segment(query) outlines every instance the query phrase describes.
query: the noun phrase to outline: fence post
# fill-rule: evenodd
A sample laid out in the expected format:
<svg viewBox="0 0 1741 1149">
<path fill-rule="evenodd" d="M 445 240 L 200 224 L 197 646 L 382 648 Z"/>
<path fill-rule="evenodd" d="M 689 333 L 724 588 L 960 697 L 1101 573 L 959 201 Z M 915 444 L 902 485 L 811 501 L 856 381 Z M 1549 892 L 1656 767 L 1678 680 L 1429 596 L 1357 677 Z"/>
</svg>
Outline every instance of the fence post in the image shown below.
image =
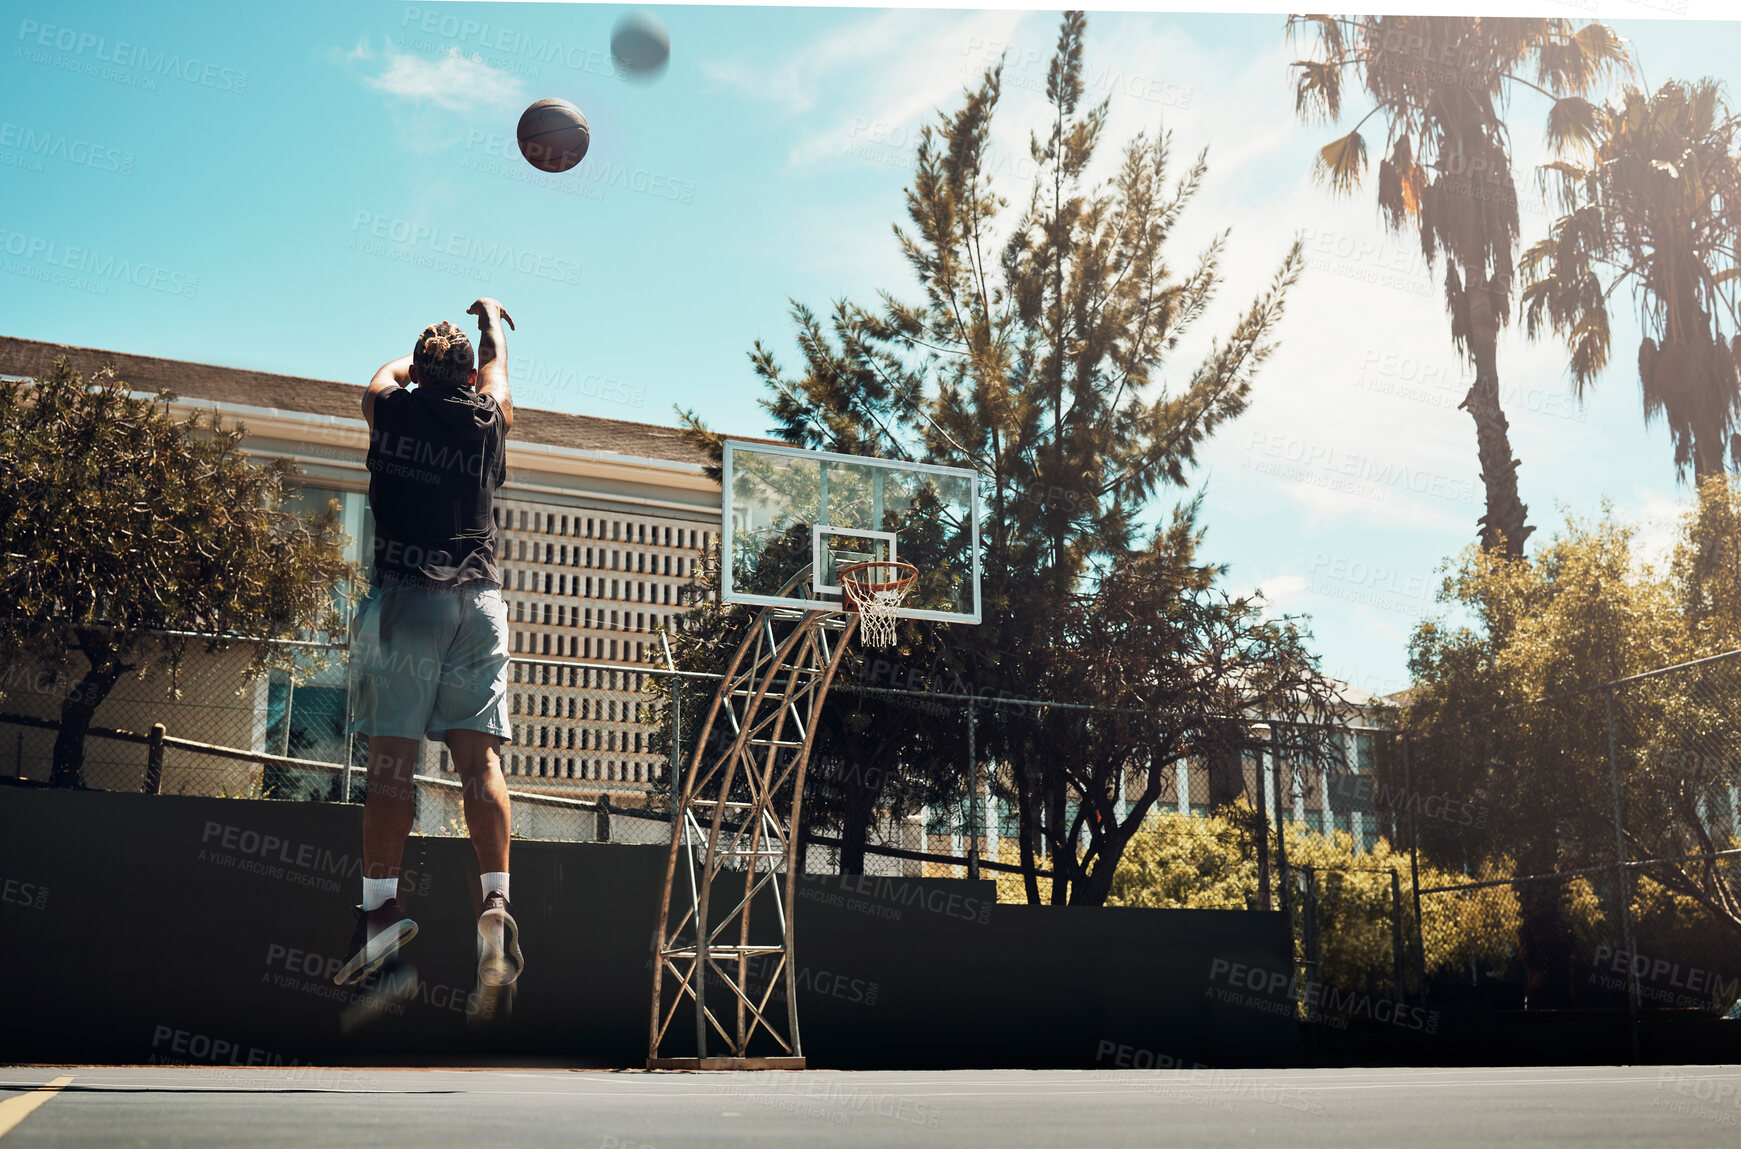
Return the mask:
<svg viewBox="0 0 1741 1149">
<path fill-rule="evenodd" d="M 975 702 L 970 698 L 967 708 L 967 730 L 968 774 L 970 787 L 967 862 L 967 877 L 971 880 L 978 880 L 981 876 L 979 861 L 980 823 L 980 781 L 975 738 Z"/>
<path fill-rule="evenodd" d="M 1414 801 L 1408 744 L 1408 735 L 1406 731 L 1398 734 L 1403 772 L 1404 794 L 1408 807 L 1411 883 L 1415 922 L 1415 945 L 1417 961 L 1418 984 L 1423 995 L 1426 987 L 1426 974 L 1424 948 L 1424 923 L 1422 912 L 1418 865 L 1418 841 L 1416 811 L 1418 804 Z"/>
<path fill-rule="evenodd" d="M 1272 908 L 1270 868 L 1268 846 L 1268 811 L 1265 790 L 1263 755 L 1261 744 L 1253 742 L 1255 784 L 1258 822 L 1256 840 L 1259 889 L 1259 908 L 1266 911 Z M 1240 757 L 1240 770 L 1243 775 L 1243 753 Z"/>
<path fill-rule="evenodd" d="M 671 687 L 671 736 L 668 769 L 674 827 L 676 822 L 675 813 L 681 793 L 680 789 L 681 781 L 681 697 L 682 681 L 675 674 L 671 674 L 669 680 Z"/>
<path fill-rule="evenodd" d="M 611 842 L 611 805 L 608 793 L 602 793 L 598 799 L 596 811 L 595 837 L 597 842 Z"/>
<path fill-rule="evenodd" d="M 1395 986 L 1394 1002 L 1400 1005 L 1405 999 L 1405 964 L 1402 922 L 1402 906 L 1400 892 L 1400 877 L 1393 866 L 1390 871 L 1393 917 L 1392 928 L 1393 954 L 1393 970 Z"/>
<path fill-rule="evenodd" d="M 166 728 L 162 722 L 153 724 L 149 731 L 148 760 L 143 787 L 143 793 L 156 795 L 161 793 L 161 786 Z"/>
<path fill-rule="evenodd" d="M 1304 877 L 1302 924 L 1303 944 L 1307 974 L 1305 984 L 1307 1056 L 1309 1064 L 1316 1064 L 1316 1027 L 1320 1018 L 1313 1013 L 1318 1008 L 1314 1003 L 1322 1001 L 1322 990 L 1319 984 L 1318 967 L 1319 962 L 1316 920 L 1316 870 L 1309 865 L 1299 868 Z"/>
<path fill-rule="evenodd" d="M 1614 714 L 1614 688 L 1610 683 L 1604 691 L 1605 710 L 1616 847 L 1616 884 L 1623 938 L 1627 953 L 1628 989 L 1628 1023 L 1630 1047 L 1634 1065 L 1639 1062 L 1639 1031 L 1640 995 L 1636 965 L 1636 950 L 1630 911 L 1630 887 L 1623 827 Z"/>
<path fill-rule="evenodd" d="M 1283 796 L 1283 762 L 1276 741 L 1276 730 L 1272 725 L 1270 753 L 1275 807 L 1276 858 L 1275 877 L 1280 909 L 1289 922 L 1290 936 L 1292 928 L 1291 895 L 1291 879 L 1289 871 L 1285 841 L 1285 825 L 1292 808 L 1292 786 L 1287 788 L 1288 800 L 1284 805 Z"/>
</svg>

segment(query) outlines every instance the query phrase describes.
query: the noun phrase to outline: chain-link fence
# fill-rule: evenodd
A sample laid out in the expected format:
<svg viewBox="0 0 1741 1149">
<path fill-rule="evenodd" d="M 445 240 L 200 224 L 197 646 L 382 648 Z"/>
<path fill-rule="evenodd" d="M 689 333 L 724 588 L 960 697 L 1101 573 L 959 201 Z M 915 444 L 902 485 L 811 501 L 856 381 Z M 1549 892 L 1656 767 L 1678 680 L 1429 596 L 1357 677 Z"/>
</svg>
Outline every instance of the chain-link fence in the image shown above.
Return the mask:
<svg viewBox="0 0 1741 1149">
<path fill-rule="evenodd" d="M 1377 815 L 1399 863 L 1401 896 L 1388 906 L 1374 899 L 1335 926 L 1318 917 L 1318 945 L 1371 946 L 1386 932 L 1403 935 L 1396 982 L 1399 1000 L 1445 1008 L 1609 1011 L 1639 1019 L 1741 1014 L 1741 822 L 1737 821 L 1741 766 L 1741 652 L 1733 652 L 1466 716 L 1428 697 L 1411 708 L 1408 733 L 1387 740 L 1376 777 Z M 1370 976 L 1386 964 L 1371 952 L 1339 976 Z"/>
<path fill-rule="evenodd" d="M 366 796 L 370 739 L 348 733 L 353 687 L 345 644 L 294 643 L 299 673 L 272 671 L 249 682 L 242 673 L 252 649 L 240 640 L 223 653 L 189 657 L 172 691 L 164 674 L 120 678 L 85 719 L 82 735 L 62 736 L 88 685 L 68 674 L 15 665 L 0 684 L 0 759 L 15 777 L 92 789 L 281 801 L 362 802 Z M 671 757 L 684 764 L 688 752 L 667 701 L 672 678 L 685 680 L 692 707 L 699 707 L 717 685 L 717 675 L 559 659 L 513 657 L 509 664 L 510 737 L 501 748 L 501 768 L 512 795 L 512 834 L 523 839 L 651 844 L 670 842 Z M 1017 848 L 981 777 L 976 799 L 949 798 L 931 807 L 903 775 L 871 779 L 879 808 L 862 821 L 859 839 L 849 844 L 825 817 L 804 826 L 800 839 L 806 872 L 908 877 L 997 877 L 1010 901 L 1025 900 Z M 464 836 L 460 767 L 444 743 L 425 740 L 416 772 L 416 833 Z M 838 778 L 839 762 L 812 761 L 809 804 L 820 807 Z M 961 703 L 939 703 L 924 691 L 883 690 L 941 714 Z M 668 684 L 663 698 L 651 685 L 662 678 Z"/>
</svg>

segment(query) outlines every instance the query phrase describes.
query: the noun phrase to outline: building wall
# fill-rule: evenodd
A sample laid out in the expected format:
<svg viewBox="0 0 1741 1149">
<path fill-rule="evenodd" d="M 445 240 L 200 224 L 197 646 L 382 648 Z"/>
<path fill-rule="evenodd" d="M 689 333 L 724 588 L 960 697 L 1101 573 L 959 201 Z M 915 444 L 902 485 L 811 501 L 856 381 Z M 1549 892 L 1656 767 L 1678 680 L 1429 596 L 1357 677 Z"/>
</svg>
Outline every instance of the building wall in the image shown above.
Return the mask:
<svg viewBox="0 0 1741 1149">
<path fill-rule="evenodd" d="M 566 513 L 552 504 L 524 499 L 501 499 L 497 506 L 498 544 L 516 660 L 510 671 L 510 709 L 515 738 L 504 750 L 509 776 L 527 779 L 527 787 L 555 793 L 633 793 L 663 778 L 665 759 L 649 752 L 647 673 L 636 668 L 660 662 L 658 631 L 679 626 L 685 609 L 680 590 L 695 577 L 697 561 L 716 541 L 717 531 L 689 519 L 633 513 Z"/>
<path fill-rule="evenodd" d="M 660 628 L 676 626 L 686 608 L 678 595 L 719 533 L 720 491 L 697 459 L 673 459 L 670 429 L 611 423 L 611 451 L 552 445 L 509 436 L 507 481 L 496 493 L 499 558 L 512 629 L 509 699 L 515 738 L 502 751 L 510 788 L 631 803 L 643 800 L 664 770 L 664 758 L 650 754 L 645 667 L 658 657 Z M 212 658 L 197 641 L 190 646 L 181 702 L 166 699 L 161 687 L 123 680 L 95 720 L 100 724 L 143 731 L 162 720 L 172 735 L 229 746 L 342 763 L 347 753 L 340 712 L 347 690 L 343 651 L 327 669 L 305 673 L 293 687 L 283 673 L 243 683 L 244 653 Z M 178 420 L 197 410 L 248 427 L 242 450 L 259 461 L 277 457 L 294 460 L 305 478 L 298 508 L 310 512 L 338 500 L 347 561 L 363 562 L 373 551 L 373 517 L 368 508 L 367 427 L 361 417 L 241 404 L 208 398 L 179 398 L 170 408 Z M 166 757 L 165 792 L 194 794 L 242 793 L 262 782 L 259 768 L 170 751 Z M 0 724 L 0 760 L 17 757 L 20 776 L 46 778 L 53 733 Z M 143 771 L 144 747 L 92 742 L 93 785 L 133 788 Z M 56 718 L 59 704 L 11 691 L 0 709 Z M 425 743 L 423 772 L 453 773 L 444 746 Z M 356 588 L 340 586 L 334 595 L 348 623 Z M 326 777 L 310 772 L 296 784 L 318 791 Z M 641 437 L 649 443 L 647 456 L 624 453 Z M 15 680 L 32 678 L 36 667 L 12 668 Z M 605 423 L 539 413 L 585 426 Z"/>
</svg>

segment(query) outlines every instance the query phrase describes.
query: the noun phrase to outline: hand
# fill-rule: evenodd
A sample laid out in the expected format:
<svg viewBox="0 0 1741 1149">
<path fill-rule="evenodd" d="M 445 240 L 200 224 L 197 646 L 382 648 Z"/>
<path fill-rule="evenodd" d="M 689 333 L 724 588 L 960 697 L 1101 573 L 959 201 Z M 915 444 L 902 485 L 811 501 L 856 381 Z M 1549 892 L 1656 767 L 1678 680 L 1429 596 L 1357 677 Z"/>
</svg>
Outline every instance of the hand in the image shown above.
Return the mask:
<svg viewBox="0 0 1741 1149">
<path fill-rule="evenodd" d="M 515 330 L 514 322 L 499 302 L 488 296 L 477 300 L 467 309 L 468 313 L 476 315 L 480 318 L 480 329 L 488 318 L 494 316 L 505 322 L 510 330 Z"/>
</svg>

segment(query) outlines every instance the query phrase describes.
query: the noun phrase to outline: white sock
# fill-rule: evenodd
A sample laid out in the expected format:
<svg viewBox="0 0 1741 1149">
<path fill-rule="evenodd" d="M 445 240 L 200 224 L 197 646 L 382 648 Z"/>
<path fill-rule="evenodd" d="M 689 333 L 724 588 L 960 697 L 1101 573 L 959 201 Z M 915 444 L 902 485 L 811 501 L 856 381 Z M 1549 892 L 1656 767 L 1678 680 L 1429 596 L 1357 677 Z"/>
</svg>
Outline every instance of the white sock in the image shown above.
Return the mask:
<svg viewBox="0 0 1741 1149">
<path fill-rule="evenodd" d="M 509 898 L 509 872 L 489 872 L 481 874 L 480 879 L 483 896 L 486 900 L 493 890 L 500 891 L 505 900 Z"/>
<path fill-rule="evenodd" d="M 376 879 L 364 877 L 363 882 L 363 907 L 366 912 L 380 908 L 388 900 L 397 896 L 398 877 Z"/>
</svg>

